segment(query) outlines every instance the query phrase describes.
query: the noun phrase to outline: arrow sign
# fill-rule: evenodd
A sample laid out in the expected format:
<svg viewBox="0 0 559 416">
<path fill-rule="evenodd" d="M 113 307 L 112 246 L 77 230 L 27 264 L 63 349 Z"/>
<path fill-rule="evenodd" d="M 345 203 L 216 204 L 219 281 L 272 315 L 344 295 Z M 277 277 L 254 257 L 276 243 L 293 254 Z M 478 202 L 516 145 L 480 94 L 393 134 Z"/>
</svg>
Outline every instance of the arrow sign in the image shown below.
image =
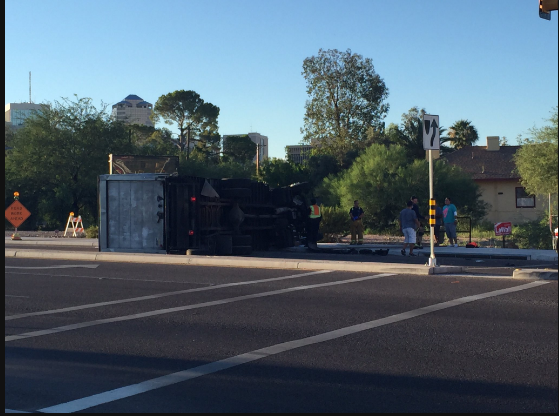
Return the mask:
<svg viewBox="0 0 559 416">
<path fill-rule="evenodd" d="M 440 150 L 440 140 L 439 115 L 431 115 L 425 114 L 423 117 L 423 146 L 424 150 Z"/>
</svg>

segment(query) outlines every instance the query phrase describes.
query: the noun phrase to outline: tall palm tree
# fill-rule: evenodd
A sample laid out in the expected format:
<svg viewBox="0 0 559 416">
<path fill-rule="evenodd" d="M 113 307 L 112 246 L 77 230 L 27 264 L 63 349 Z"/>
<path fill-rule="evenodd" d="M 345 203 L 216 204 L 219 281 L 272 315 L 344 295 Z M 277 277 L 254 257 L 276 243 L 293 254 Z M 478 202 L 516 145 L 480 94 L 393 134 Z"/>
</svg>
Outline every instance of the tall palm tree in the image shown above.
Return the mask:
<svg viewBox="0 0 559 416">
<path fill-rule="evenodd" d="M 471 146 L 477 141 L 479 137 L 476 128 L 472 125 L 470 121 L 466 120 L 458 120 L 449 128 L 448 135 L 448 140 L 455 149 L 460 149 L 466 146 Z"/>
</svg>

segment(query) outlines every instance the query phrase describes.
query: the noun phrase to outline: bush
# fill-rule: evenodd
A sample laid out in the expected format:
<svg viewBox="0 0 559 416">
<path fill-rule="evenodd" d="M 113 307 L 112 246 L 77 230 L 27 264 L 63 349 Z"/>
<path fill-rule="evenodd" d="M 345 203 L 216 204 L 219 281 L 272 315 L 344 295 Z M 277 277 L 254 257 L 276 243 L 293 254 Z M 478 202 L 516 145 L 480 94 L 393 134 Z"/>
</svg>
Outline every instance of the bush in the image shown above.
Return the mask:
<svg viewBox="0 0 559 416">
<path fill-rule="evenodd" d="M 349 215 L 347 210 L 337 207 L 321 207 L 322 220 L 320 224 L 320 231 L 323 235 L 321 242 L 339 242 L 340 238 L 348 234 L 350 229 Z"/>
<path fill-rule="evenodd" d="M 524 223 L 513 227 L 512 233 L 513 241 L 517 244 L 519 248 L 530 249 L 552 249 L 552 236 L 549 229 L 549 226 L 546 219 L 539 221 L 537 220 Z"/>
<path fill-rule="evenodd" d="M 86 238 L 98 238 L 99 232 L 98 226 L 91 226 L 85 229 L 85 234 Z"/>
</svg>

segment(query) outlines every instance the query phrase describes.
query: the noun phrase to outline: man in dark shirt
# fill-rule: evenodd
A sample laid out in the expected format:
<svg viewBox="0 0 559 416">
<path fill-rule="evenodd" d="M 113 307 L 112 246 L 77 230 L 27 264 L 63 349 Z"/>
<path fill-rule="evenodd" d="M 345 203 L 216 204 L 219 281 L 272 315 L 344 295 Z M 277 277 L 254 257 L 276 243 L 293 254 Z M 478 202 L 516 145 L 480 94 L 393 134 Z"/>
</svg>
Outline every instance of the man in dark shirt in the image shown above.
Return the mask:
<svg viewBox="0 0 559 416">
<path fill-rule="evenodd" d="M 349 212 L 351 221 L 350 225 L 351 235 L 351 245 L 356 245 L 354 244 L 363 245 L 363 227 L 362 218 L 364 214 L 363 209 L 359 205 L 358 200 L 354 200 L 354 205 Z M 358 236 L 358 240 L 356 240 L 356 236 Z"/>
<path fill-rule="evenodd" d="M 421 249 L 423 248 L 422 243 L 422 237 L 424 233 L 421 222 L 419 222 L 419 224 L 416 230 L 416 241 L 415 248 L 417 249 Z M 412 208 L 413 210 L 416 214 L 417 219 L 420 221 L 425 219 L 426 218 L 419 213 L 418 200 L 417 196 L 412 196 L 411 198 L 412 204 L 413 202 Z"/>
</svg>

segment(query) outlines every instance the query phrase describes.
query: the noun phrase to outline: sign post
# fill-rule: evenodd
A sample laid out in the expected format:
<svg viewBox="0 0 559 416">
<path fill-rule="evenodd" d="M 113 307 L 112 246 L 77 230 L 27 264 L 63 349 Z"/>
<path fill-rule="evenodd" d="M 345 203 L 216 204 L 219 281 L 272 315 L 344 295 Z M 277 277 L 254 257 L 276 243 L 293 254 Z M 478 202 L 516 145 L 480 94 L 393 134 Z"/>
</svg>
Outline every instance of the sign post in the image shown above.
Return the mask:
<svg viewBox="0 0 559 416">
<path fill-rule="evenodd" d="M 502 234 L 503 239 L 502 244 L 502 248 L 505 248 L 505 236 L 507 235 L 511 235 L 512 233 L 512 223 L 510 222 L 500 222 L 494 224 L 494 229 L 496 237 L 497 236 L 501 236 Z"/>
<path fill-rule="evenodd" d="M 12 240 L 21 240 L 21 237 L 17 234 L 17 229 L 31 214 L 19 201 L 19 192 L 14 192 L 14 201 L 5 211 L 5 218 L 14 226 L 15 230 L 12 236 Z"/>
<path fill-rule="evenodd" d="M 430 236 L 430 254 L 428 266 L 436 267 L 436 260 L 434 252 L 434 241 L 435 213 L 436 203 L 434 199 L 433 184 L 433 169 L 432 150 L 440 150 L 440 137 L 439 116 L 425 114 L 423 117 L 423 149 L 428 151 L 429 161 L 429 214 Z"/>
</svg>

